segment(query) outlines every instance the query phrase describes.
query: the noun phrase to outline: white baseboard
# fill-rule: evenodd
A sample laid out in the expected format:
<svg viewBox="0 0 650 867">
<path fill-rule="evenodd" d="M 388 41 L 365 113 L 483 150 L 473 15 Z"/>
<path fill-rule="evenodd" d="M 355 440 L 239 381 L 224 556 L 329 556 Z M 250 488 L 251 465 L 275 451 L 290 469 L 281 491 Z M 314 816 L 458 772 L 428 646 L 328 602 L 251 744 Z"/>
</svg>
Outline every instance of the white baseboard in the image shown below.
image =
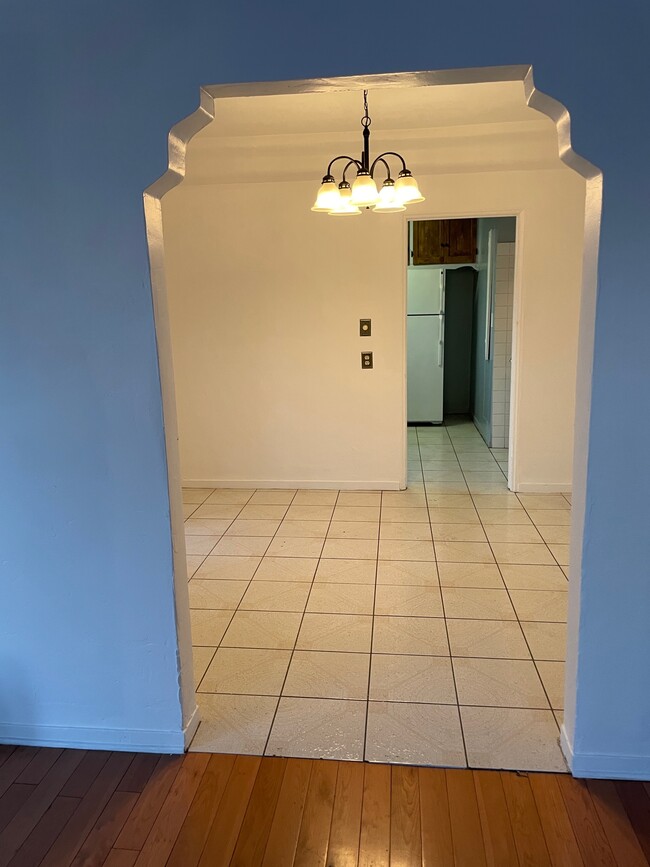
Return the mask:
<svg viewBox="0 0 650 867">
<path fill-rule="evenodd" d="M 560 745 L 573 776 L 577 778 L 640 780 L 646 781 L 650 780 L 650 755 L 643 756 L 617 755 L 594 753 L 575 753 L 566 735 L 564 725 L 562 725 L 560 735 Z"/>
<path fill-rule="evenodd" d="M 185 730 L 168 731 L 158 730 L 123 729 L 25 724 L 0 723 L 0 743 L 15 745 L 120 751 L 146 752 L 172 754 L 182 754 L 185 750 L 187 741 L 193 736 L 199 721 L 198 710 L 196 708 Z"/>
<path fill-rule="evenodd" d="M 389 481 L 312 480 L 225 479 L 187 479 L 182 482 L 182 487 L 193 488 L 200 488 L 233 489 L 237 488 L 248 489 L 289 489 L 365 491 L 373 490 L 400 490 L 405 488 L 405 483 L 393 480 Z"/>
<path fill-rule="evenodd" d="M 187 750 L 195 734 L 200 722 L 200 712 L 197 704 L 194 709 L 184 729 L 184 748 Z"/>
<path fill-rule="evenodd" d="M 572 489 L 571 485 L 560 483 L 519 483 L 516 488 L 517 493 L 571 493 Z"/>
</svg>

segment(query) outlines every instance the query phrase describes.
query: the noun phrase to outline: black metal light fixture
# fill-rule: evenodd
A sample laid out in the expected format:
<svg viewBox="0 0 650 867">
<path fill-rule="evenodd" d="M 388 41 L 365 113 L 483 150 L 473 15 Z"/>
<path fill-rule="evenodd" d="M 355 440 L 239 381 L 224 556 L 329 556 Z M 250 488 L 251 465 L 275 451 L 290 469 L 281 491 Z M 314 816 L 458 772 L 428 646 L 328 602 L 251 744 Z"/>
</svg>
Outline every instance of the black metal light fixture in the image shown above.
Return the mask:
<svg viewBox="0 0 650 867">
<path fill-rule="evenodd" d="M 405 210 L 406 206 L 424 201 L 419 189 L 417 182 L 407 167 L 404 159 L 399 153 L 388 151 L 381 154 L 370 163 L 370 131 L 371 119 L 368 113 L 368 91 L 364 89 L 364 115 L 361 120 L 363 131 L 363 148 L 360 160 L 344 155 L 338 156 L 331 160 L 318 192 L 312 211 L 325 212 L 334 216 L 344 216 L 360 214 L 362 208 L 371 208 L 378 213 L 391 213 Z M 332 167 L 338 160 L 347 160 L 339 185 L 332 174 Z M 396 180 L 391 177 L 390 167 L 386 157 L 396 157 L 401 163 L 401 169 Z M 386 177 L 379 191 L 375 180 L 375 171 L 380 164 L 386 171 Z M 351 186 L 346 179 L 346 173 L 352 166 L 356 171 L 356 178 Z"/>
</svg>

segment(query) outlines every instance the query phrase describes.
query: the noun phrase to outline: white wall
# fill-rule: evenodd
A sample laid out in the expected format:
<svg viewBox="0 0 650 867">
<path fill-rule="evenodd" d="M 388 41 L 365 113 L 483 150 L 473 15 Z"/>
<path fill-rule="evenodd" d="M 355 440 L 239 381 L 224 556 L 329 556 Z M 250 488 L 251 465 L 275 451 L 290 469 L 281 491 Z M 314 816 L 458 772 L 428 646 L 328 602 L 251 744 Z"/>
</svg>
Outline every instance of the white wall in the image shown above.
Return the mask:
<svg viewBox="0 0 650 867">
<path fill-rule="evenodd" d="M 567 169 L 541 171 L 432 175 L 419 178 L 427 202 L 399 215 L 366 214 L 343 220 L 309 212 L 316 185 L 308 182 L 217 185 L 182 184 L 163 199 L 165 249 L 178 410 L 182 474 L 186 484 L 339 487 L 398 487 L 403 480 L 404 332 L 403 299 L 407 217 L 518 215 L 519 304 L 514 304 L 519 323 L 516 422 L 515 482 L 523 490 L 569 489 L 571 482 L 574 400 L 584 212 L 584 181 Z M 374 371 L 360 370 L 360 351 L 367 348 L 374 350 Z M 373 319 L 373 337 L 365 340 L 358 337 L 358 319 Z"/>
<path fill-rule="evenodd" d="M 510 387 L 511 381 L 512 333 L 515 253 L 515 241 L 506 243 L 497 243 L 495 292 L 494 290 L 494 358 L 492 404 L 492 448 L 509 448 Z"/>
</svg>

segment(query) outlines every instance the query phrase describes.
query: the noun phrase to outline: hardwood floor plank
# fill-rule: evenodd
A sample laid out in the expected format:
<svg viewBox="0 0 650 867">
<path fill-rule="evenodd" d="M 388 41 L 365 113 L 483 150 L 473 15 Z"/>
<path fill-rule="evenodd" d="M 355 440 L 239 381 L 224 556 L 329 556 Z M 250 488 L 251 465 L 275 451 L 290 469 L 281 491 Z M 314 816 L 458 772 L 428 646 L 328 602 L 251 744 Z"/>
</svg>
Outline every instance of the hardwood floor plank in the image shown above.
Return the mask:
<svg viewBox="0 0 650 867">
<path fill-rule="evenodd" d="M 184 758 L 182 765 L 162 806 L 137 860 L 138 867 L 154 867 L 166 863 L 191 805 L 209 761 L 209 755 L 198 753 L 187 753 Z"/>
<path fill-rule="evenodd" d="M 310 778 L 294 860 L 294 867 L 325 867 L 328 847 L 339 763 L 337 761 L 323 760 L 314 764 Z"/>
<path fill-rule="evenodd" d="M 126 822 L 115 843 L 115 848 L 141 850 L 179 771 L 183 762 L 183 756 L 176 755 L 172 756 L 160 756 L 154 771 Z"/>
<path fill-rule="evenodd" d="M 124 824 L 132 810 L 138 798 L 137 793 L 115 791 L 111 797 L 85 840 L 73 862 L 73 867 L 100 867 L 104 862 Z"/>
<path fill-rule="evenodd" d="M 220 810 L 216 815 L 210 829 L 200 861 L 200 867 L 226 867 L 229 863 L 233 853 L 255 781 L 261 762 L 260 756 L 237 756 L 223 795 Z"/>
<path fill-rule="evenodd" d="M 133 867 L 139 854 L 138 851 L 134 850 L 112 849 L 109 854 L 102 867 Z"/>
<path fill-rule="evenodd" d="M 616 784 L 617 790 L 646 858 L 650 864 L 650 794 L 644 786 L 637 782 L 629 781 L 621 781 Z"/>
<path fill-rule="evenodd" d="M 341 762 L 339 766 L 328 849 L 328 864 L 338 867 L 357 867 L 358 864 L 364 777 L 364 767 L 362 763 L 352 762 Z"/>
<path fill-rule="evenodd" d="M 616 789 L 615 783 L 610 780 L 590 780 L 587 784 L 591 798 L 617 863 L 621 867 L 647 867 L 648 862 Z"/>
<path fill-rule="evenodd" d="M 6 744 L 0 744 L 0 767 L 6 761 L 16 748 L 14 745 Z"/>
<path fill-rule="evenodd" d="M 558 782 L 584 862 L 591 867 L 615 867 L 616 862 L 585 782 L 566 775 L 558 776 Z"/>
<path fill-rule="evenodd" d="M 500 773 L 509 814 L 511 826 L 520 862 L 523 865 L 535 865 L 535 867 L 545 867 L 551 863 L 535 801 L 527 775 L 509 771 L 502 771 Z"/>
<path fill-rule="evenodd" d="M 435 768 L 419 768 L 420 799 L 423 867 L 446 867 L 454 863 L 453 847 L 445 770 Z"/>
<path fill-rule="evenodd" d="M 4 794 L 7 790 L 16 780 L 16 779 L 28 765 L 39 751 L 37 748 L 29 747 L 16 747 L 0 767 L 0 796 Z"/>
<path fill-rule="evenodd" d="M 142 753 L 136 755 L 124 775 L 117 788 L 118 791 L 127 791 L 141 793 L 151 777 L 158 763 L 160 756 L 156 754 L 148 753 Z"/>
<path fill-rule="evenodd" d="M 114 752 L 99 773 L 58 837 L 44 858 L 41 867 L 67 867 L 72 861 L 115 790 L 126 769 L 132 760 L 134 754 L 123 752 Z"/>
<path fill-rule="evenodd" d="M 263 867 L 286 867 L 293 864 L 313 762 L 305 759 L 291 759 L 286 767 L 262 862 Z"/>
<path fill-rule="evenodd" d="M 269 757 L 262 759 L 231 861 L 232 867 L 258 867 L 262 862 L 288 759 Z"/>
<path fill-rule="evenodd" d="M 388 867 L 390 856 L 390 835 L 391 767 L 387 765 L 367 764 L 365 769 L 359 856 L 359 867 Z"/>
<path fill-rule="evenodd" d="M 79 805 L 81 799 L 59 796 L 53 802 L 45 814 L 11 861 L 9 867 L 33 867 L 42 861 Z"/>
<path fill-rule="evenodd" d="M 530 774 L 529 779 L 550 858 L 553 867 L 572 867 L 584 864 L 568 814 L 558 784 L 556 775 L 550 774 Z"/>
<path fill-rule="evenodd" d="M 506 801 L 500 774 L 495 771 L 478 771 L 474 770 L 473 775 L 485 848 L 486 861 L 489 867 L 507 867 L 520 864 L 513 835 Z"/>
<path fill-rule="evenodd" d="M 86 794 L 108 760 L 111 755 L 111 751 L 100 751 L 90 750 L 86 754 L 79 765 L 69 779 L 62 790 L 61 795 L 66 797 L 83 798 Z"/>
<path fill-rule="evenodd" d="M 199 862 L 209 831 L 221 802 L 222 796 L 235 761 L 235 755 L 216 755 L 209 756 L 209 761 L 187 815 L 184 821 L 167 863 L 167 867 L 196 867 Z"/>
<path fill-rule="evenodd" d="M 86 751 L 70 750 L 59 752 L 57 759 L 30 795 L 23 807 L 6 826 L 0 835 L 0 867 L 5 867 L 20 848 L 60 792 L 65 783 L 84 756 Z"/>
<path fill-rule="evenodd" d="M 0 832 L 6 827 L 30 796 L 36 786 L 14 783 L 9 788 L 0 798 Z"/>
<path fill-rule="evenodd" d="M 391 781 L 391 811 L 390 854 L 391 864 L 397 864 L 404 867 L 420 867 L 422 860 L 422 850 L 420 816 L 419 780 L 417 768 L 397 765 L 392 768 Z"/>
<path fill-rule="evenodd" d="M 42 748 L 22 772 L 16 779 L 16 783 L 21 783 L 34 785 L 38 785 L 62 753 L 63 749 L 56 749 Z"/>
<path fill-rule="evenodd" d="M 486 864 L 484 843 L 473 777 L 467 771 L 459 769 L 447 769 L 445 772 L 446 778 L 455 867 L 482 867 Z"/>
</svg>

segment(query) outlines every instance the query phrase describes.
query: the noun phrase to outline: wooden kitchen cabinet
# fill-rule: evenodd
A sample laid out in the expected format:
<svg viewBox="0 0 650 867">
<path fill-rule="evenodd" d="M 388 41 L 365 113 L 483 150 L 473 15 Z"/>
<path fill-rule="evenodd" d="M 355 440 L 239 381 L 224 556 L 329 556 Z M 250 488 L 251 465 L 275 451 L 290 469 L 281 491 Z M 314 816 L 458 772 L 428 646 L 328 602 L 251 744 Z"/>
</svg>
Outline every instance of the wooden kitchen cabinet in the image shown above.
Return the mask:
<svg viewBox="0 0 650 867">
<path fill-rule="evenodd" d="M 412 259 L 413 265 L 452 264 L 474 263 L 476 259 L 476 245 L 477 219 L 459 219 L 457 220 L 425 220 L 413 222 L 413 234 Z"/>
</svg>

